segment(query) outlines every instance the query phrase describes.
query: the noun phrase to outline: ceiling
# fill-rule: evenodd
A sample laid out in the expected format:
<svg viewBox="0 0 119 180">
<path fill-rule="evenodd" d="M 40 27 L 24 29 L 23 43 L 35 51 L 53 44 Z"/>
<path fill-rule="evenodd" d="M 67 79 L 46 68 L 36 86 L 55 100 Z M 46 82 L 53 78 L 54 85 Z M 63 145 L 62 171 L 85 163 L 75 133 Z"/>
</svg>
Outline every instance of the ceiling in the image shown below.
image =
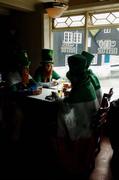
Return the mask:
<svg viewBox="0 0 119 180">
<path fill-rule="evenodd" d="M 95 9 L 96 7 L 101 8 L 111 7 L 111 8 L 115 7 L 119 7 L 119 0 L 0 0 L 0 6 L 2 10 L 3 13 L 4 9 L 5 8 L 9 8 L 22 10 L 27 11 L 33 11 L 35 10 L 35 6 L 36 4 L 40 4 L 51 1 L 55 1 L 68 2 L 69 6 L 68 11 L 72 11 L 77 9 L 81 9 L 88 8 Z"/>
</svg>

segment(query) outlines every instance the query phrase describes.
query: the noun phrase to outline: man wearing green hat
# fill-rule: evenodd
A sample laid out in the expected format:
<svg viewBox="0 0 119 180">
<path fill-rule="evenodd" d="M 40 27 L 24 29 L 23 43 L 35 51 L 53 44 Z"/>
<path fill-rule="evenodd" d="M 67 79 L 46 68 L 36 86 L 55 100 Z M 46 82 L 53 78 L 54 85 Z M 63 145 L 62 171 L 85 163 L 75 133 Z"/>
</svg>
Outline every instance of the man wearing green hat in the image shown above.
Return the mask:
<svg viewBox="0 0 119 180">
<path fill-rule="evenodd" d="M 82 179 L 88 179 L 89 175 L 94 164 L 95 151 L 97 147 L 97 140 L 95 136 L 95 131 L 92 127 L 92 123 L 95 115 L 99 108 L 99 104 L 94 87 L 88 75 L 87 70 L 87 60 L 85 56 L 78 54 L 69 57 L 68 60 L 69 70 L 66 75 L 69 80 L 70 80 L 72 88 L 68 96 L 59 102 L 58 123 L 58 134 L 57 132 L 58 140 L 58 149 L 60 156 L 60 160 L 64 169 L 69 176 L 73 179 L 77 178 Z"/>
<path fill-rule="evenodd" d="M 58 84 L 59 78 L 60 80 L 60 75 L 53 70 L 53 50 L 49 49 L 42 49 L 42 57 L 41 66 L 39 66 L 36 70 L 34 77 L 34 78 L 38 85 L 42 85 L 44 87 L 50 87 Z"/>
<path fill-rule="evenodd" d="M 36 83 L 30 75 L 29 72 L 29 67 L 31 63 L 28 58 L 27 52 L 24 50 L 20 50 L 22 51 L 17 52 L 14 58 L 15 59 L 13 63 L 11 71 L 8 74 L 7 79 L 7 83 L 10 88 L 13 91 L 17 91 L 15 92 L 22 90 L 24 91 L 26 88 L 27 90 L 31 88 L 31 89 L 35 87 L 36 88 L 37 88 L 37 84 Z"/>
</svg>

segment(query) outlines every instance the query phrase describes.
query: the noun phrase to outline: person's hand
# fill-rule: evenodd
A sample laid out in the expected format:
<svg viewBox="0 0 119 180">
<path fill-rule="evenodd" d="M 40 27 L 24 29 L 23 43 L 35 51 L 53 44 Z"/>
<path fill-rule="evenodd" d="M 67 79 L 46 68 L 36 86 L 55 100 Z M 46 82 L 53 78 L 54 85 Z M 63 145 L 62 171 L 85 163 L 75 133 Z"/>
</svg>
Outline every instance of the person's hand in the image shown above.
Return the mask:
<svg viewBox="0 0 119 180">
<path fill-rule="evenodd" d="M 63 89 L 70 89 L 71 88 L 71 84 L 69 83 L 64 83 L 63 85 Z"/>
<path fill-rule="evenodd" d="M 64 83 L 63 86 L 63 90 L 64 96 L 68 96 L 71 88 L 71 84 L 69 83 Z"/>
</svg>

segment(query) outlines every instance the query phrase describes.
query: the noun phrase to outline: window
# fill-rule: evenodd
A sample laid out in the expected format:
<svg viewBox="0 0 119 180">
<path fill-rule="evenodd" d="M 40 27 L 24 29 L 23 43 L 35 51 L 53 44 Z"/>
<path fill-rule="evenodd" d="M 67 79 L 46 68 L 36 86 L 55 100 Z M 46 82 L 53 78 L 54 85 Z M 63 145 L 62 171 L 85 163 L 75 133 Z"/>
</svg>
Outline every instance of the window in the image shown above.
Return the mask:
<svg viewBox="0 0 119 180">
<path fill-rule="evenodd" d="M 71 27 L 84 26 L 85 24 L 85 16 L 83 15 L 77 15 L 79 16 L 75 16 L 63 17 L 57 18 L 55 19 L 53 24 L 54 28 L 58 28 Z"/>
<path fill-rule="evenodd" d="M 119 80 L 119 11 L 112 11 L 108 10 L 110 11 L 96 13 L 88 12 L 80 15 L 63 17 L 54 19 L 52 28 L 53 34 L 53 48 L 55 52 L 55 66 L 61 68 L 59 67 L 64 67 L 64 68 L 66 72 L 67 66 L 67 58 L 72 55 L 77 53 L 81 53 L 82 51 L 86 49 L 95 56 L 91 64 L 90 68 L 96 73 L 100 80 L 101 81 L 104 92 L 110 90 L 108 89 L 112 87 L 115 89 L 119 88 L 119 83 L 117 83 Z M 119 91 L 116 91 L 112 98 L 119 97 Z M 86 31 L 88 32 L 88 36 L 86 35 Z M 86 22 L 84 21 L 87 20 Z M 84 46 L 86 45 L 87 47 Z"/>
<path fill-rule="evenodd" d="M 119 22 L 119 12 L 107 12 L 109 13 L 104 13 L 94 14 L 90 14 L 90 18 L 92 26 L 93 25 L 99 25 L 114 24 L 118 24 Z"/>
<path fill-rule="evenodd" d="M 84 30 L 74 30 L 66 31 L 68 30 L 64 31 L 66 30 L 62 31 L 55 31 L 53 34 L 53 48 L 55 52 L 55 60 L 54 65 L 57 66 L 65 66 L 67 57 L 77 53 L 80 53 L 84 48 Z"/>
</svg>

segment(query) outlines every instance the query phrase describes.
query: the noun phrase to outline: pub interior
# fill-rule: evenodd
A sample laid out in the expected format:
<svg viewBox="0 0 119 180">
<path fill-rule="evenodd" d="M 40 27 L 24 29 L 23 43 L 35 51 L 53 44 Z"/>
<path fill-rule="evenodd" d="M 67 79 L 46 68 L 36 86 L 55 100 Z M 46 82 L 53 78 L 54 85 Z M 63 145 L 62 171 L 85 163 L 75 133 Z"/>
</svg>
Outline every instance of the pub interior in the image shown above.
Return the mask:
<svg viewBox="0 0 119 180">
<path fill-rule="evenodd" d="M 42 6 L 42 2 L 41 0 L 40 5 L 36 6 L 37 1 L 32 2 L 32 7 L 30 1 L 26 3 L 21 0 L 17 5 L 17 0 L 15 3 L 11 1 L 4 1 L 0 0 L 0 24 L 1 22 L 0 31 L 0 50 L 1 54 L 0 59 L 0 73 L 2 77 L 0 84 L 0 148 L 1 156 L 0 165 L 1 169 L 0 176 L 1 179 L 61 179 L 70 179 L 65 173 L 62 168 L 56 153 L 57 116 L 59 106 L 56 100 L 49 100 L 45 98 L 53 93 L 58 91 L 57 87 L 50 89 L 42 88 L 41 92 L 37 92 L 40 94 L 27 94 L 16 92 L 14 93 L 8 90 L 5 80 L 6 80 L 6 74 L 11 67 L 11 63 L 13 60 L 12 53 L 15 49 L 19 47 L 24 50 L 27 50 L 28 56 L 31 62 L 30 68 L 30 72 L 31 76 L 34 76 L 35 71 L 39 64 L 41 60 L 41 48 L 51 48 L 51 36 L 49 32 L 52 19 L 48 17 Z M 79 9 L 88 8 L 94 8 L 95 11 L 96 3 L 101 9 L 103 5 L 107 8 L 111 7 L 112 5 L 119 6 L 118 1 L 99 1 L 93 0 L 89 3 L 88 1 L 81 0 L 79 5 L 77 1 L 70 0 L 69 5 L 69 12 L 67 11 L 69 14 L 73 12 L 73 8 Z"/>
</svg>

